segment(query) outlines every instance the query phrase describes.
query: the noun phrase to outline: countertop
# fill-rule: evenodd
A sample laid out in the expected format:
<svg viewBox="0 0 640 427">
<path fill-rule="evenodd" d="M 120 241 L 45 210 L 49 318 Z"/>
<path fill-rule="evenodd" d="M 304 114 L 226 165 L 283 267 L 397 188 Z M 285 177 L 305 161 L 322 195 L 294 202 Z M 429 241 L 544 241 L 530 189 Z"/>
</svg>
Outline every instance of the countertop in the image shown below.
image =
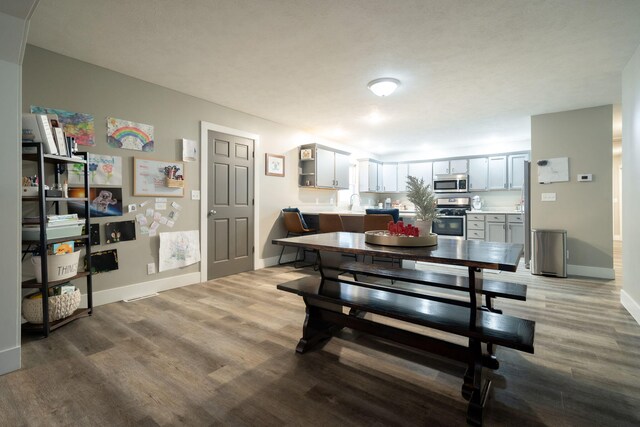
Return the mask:
<svg viewBox="0 0 640 427">
<path fill-rule="evenodd" d="M 466 213 L 487 214 L 524 214 L 524 212 L 506 208 L 505 209 L 497 208 L 487 208 L 489 209 L 475 210 L 467 210 Z"/>
</svg>

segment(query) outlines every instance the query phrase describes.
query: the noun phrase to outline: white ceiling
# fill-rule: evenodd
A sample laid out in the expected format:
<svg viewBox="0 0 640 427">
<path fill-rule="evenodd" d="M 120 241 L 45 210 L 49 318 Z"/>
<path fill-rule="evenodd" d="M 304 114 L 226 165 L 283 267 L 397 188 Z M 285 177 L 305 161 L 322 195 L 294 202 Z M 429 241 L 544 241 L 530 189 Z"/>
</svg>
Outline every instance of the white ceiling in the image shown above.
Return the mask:
<svg viewBox="0 0 640 427">
<path fill-rule="evenodd" d="M 378 154 L 390 154 L 408 150 L 501 145 L 530 140 L 530 115 L 616 103 L 621 101 L 621 71 L 640 43 L 640 0 L 176 0 L 41 0 L 32 19 L 28 43 L 220 104 Z M 378 98 L 366 89 L 368 81 L 385 75 L 402 80 L 402 86 L 389 98 Z M 372 112 L 380 117 L 377 123 L 370 122 Z"/>
</svg>

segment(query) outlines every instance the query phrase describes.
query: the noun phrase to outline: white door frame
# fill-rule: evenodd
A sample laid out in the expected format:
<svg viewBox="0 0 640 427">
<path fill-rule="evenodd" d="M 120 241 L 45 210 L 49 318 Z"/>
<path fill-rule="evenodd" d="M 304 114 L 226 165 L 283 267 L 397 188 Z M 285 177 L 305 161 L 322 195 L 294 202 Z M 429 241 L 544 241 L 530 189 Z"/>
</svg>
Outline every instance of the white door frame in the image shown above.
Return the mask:
<svg viewBox="0 0 640 427">
<path fill-rule="evenodd" d="M 207 220 L 208 196 L 208 132 L 213 131 L 254 140 L 254 153 L 256 153 L 253 159 L 254 172 L 253 195 L 255 203 L 253 207 L 254 225 L 254 246 L 256 249 L 253 254 L 253 264 L 255 269 L 257 262 L 259 243 L 259 219 L 255 212 L 259 212 L 259 204 L 260 202 L 258 188 L 258 174 L 256 168 L 256 157 L 258 159 L 260 135 L 204 121 L 201 121 L 201 144 L 200 159 L 201 165 L 200 194 L 201 198 L 200 203 L 200 231 L 201 253 L 201 282 L 206 282 L 208 275 L 208 224 Z"/>
</svg>

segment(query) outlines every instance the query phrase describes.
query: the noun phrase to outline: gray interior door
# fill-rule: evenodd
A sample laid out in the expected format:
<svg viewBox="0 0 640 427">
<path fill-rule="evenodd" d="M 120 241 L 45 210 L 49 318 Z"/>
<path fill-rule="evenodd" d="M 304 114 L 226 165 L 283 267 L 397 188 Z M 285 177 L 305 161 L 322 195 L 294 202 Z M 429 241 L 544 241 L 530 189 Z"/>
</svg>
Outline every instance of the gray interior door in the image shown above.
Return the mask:
<svg viewBox="0 0 640 427">
<path fill-rule="evenodd" d="M 209 131 L 208 136 L 208 159 L 204 160 L 209 162 L 208 177 L 208 280 L 246 271 L 253 270 L 254 214 L 253 207 L 254 141 L 250 139 Z"/>
</svg>

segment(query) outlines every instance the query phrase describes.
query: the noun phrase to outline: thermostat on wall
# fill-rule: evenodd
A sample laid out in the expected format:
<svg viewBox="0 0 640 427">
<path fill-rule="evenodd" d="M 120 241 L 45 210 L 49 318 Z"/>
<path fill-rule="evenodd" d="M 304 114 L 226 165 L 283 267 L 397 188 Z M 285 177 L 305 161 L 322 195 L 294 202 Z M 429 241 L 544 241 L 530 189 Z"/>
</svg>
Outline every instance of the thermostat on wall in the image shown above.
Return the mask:
<svg viewBox="0 0 640 427">
<path fill-rule="evenodd" d="M 591 174 L 578 174 L 577 177 L 577 181 L 582 182 L 593 181 L 593 175 Z"/>
</svg>

